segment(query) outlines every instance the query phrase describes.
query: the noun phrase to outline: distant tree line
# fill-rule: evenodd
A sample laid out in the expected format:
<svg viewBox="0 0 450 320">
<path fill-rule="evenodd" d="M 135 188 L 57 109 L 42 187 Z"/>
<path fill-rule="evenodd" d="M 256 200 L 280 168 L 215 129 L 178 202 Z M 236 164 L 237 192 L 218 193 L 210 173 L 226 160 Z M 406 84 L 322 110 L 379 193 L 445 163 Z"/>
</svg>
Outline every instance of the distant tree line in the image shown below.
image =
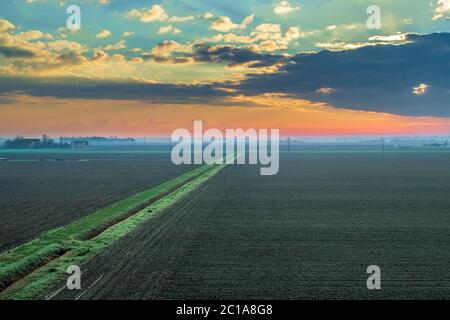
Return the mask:
<svg viewBox="0 0 450 320">
<path fill-rule="evenodd" d="M 4 142 L 4 147 L 7 148 L 17 149 L 18 148 L 54 148 L 58 147 L 58 143 L 57 145 L 52 138 L 51 140 L 47 135 L 43 135 L 41 139 L 27 139 L 22 136 L 19 135 L 12 139 L 9 139 Z"/>
</svg>

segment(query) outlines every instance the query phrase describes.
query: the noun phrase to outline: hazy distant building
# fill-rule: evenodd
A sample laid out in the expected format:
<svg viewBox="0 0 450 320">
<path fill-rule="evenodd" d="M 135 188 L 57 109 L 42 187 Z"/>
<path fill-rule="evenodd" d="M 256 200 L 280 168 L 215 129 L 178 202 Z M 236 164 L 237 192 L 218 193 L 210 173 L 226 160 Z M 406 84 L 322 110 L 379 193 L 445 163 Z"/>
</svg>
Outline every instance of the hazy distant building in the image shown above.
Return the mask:
<svg viewBox="0 0 450 320">
<path fill-rule="evenodd" d="M 20 136 L 19 136 L 11 140 L 7 140 L 4 144 L 5 148 L 10 148 L 27 149 L 36 148 L 40 147 L 42 143 L 40 139 L 26 139 Z"/>
<path fill-rule="evenodd" d="M 89 142 L 85 140 L 75 140 L 71 142 L 71 147 L 74 149 L 83 149 L 88 147 L 89 146 Z"/>
</svg>

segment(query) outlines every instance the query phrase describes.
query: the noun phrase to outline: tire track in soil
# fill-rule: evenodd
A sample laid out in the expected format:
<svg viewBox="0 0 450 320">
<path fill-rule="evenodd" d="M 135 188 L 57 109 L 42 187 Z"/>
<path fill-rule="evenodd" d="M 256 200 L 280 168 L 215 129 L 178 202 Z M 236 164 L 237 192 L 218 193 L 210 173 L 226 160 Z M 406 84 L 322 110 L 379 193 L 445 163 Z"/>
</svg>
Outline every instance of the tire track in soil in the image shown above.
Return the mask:
<svg viewBox="0 0 450 320">
<path fill-rule="evenodd" d="M 441 299 L 450 297 L 450 279 L 448 275 L 450 217 L 448 213 L 450 202 L 448 197 L 450 173 L 447 156 L 392 156 L 384 161 L 364 155 L 302 155 L 285 158 L 279 176 L 261 177 L 257 168 L 249 166 L 229 166 L 205 184 L 209 188 L 196 191 L 191 198 L 183 199 L 171 208 L 143 224 L 130 235 L 116 243 L 85 266 L 89 270 L 82 278 L 82 284 L 85 289 L 103 274 L 104 278 L 83 295 L 82 299 L 362 299 Z M 382 268 L 382 290 L 369 291 L 366 286 L 366 267 L 374 263 Z M 65 291 L 55 298 L 74 299 L 79 293 Z"/>
<path fill-rule="evenodd" d="M 47 294 L 54 300 L 63 299 L 94 299 L 98 298 L 119 299 L 157 299 L 158 286 L 166 278 L 170 277 L 169 267 L 182 255 L 188 243 L 187 235 L 192 231 L 193 226 L 185 224 L 180 231 L 180 224 L 175 223 L 186 214 L 192 213 L 191 209 L 195 206 L 197 200 L 207 189 L 210 183 L 218 177 L 226 168 L 210 179 L 205 184 L 191 195 L 169 208 L 161 212 L 128 235 L 121 239 L 88 262 L 82 269 L 82 290 L 67 290 L 64 284 L 60 284 Z M 164 268 L 157 268 L 149 274 L 142 275 L 139 268 L 134 268 L 133 265 L 143 263 L 135 258 L 144 251 L 147 257 L 158 257 L 157 261 L 150 259 L 150 263 L 155 262 Z M 173 243 L 162 256 L 157 243 L 169 239 L 175 234 L 183 236 L 184 241 Z M 120 296 L 115 296 L 114 291 L 127 286 L 129 282 L 133 282 L 133 287 L 137 289 L 126 297 Z M 116 281 L 125 277 L 128 281 Z M 144 290 L 137 290 L 138 286 Z"/>
</svg>

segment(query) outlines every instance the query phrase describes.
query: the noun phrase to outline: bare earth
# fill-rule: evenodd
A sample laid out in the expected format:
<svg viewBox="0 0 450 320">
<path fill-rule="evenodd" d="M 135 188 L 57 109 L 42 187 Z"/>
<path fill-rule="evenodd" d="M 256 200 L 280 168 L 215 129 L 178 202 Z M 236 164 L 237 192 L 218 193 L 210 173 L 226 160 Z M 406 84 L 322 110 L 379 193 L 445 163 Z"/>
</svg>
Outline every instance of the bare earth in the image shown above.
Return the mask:
<svg viewBox="0 0 450 320">
<path fill-rule="evenodd" d="M 42 154 L 36 153 L 7 155 L 12 161 L 0 162 L 0 252 L 35 238 L 41 233 L 62 226 L 122 199 L 161 183 L 171 178 L 178 176 L 192 168 L 173 165 L 170 160 L 170 154 L 145 154 L 141 155 L 85 153 L 81 154 Z M 55 159 L 64 159 L 68 161 L 55 161 Z"/>
<path fill-rule="evenodd" d="M 227 299 L 404 298 L 450 298 L 450 275 L 448 271 L 450 259 L 450 173 L 448 154 L 392 154 L 383 161 L 375 154 L 308 154 L 283 156 L 279 175 L 271 177 L 259 177 L 259 168 L 252 166 L 228 166 L 199 192 L 151 220 L 83 266 L 82 289 L 73 291 L 64 290 L 54 298 L 105 299 Z M 377 264 L 381 268 L 382 291 L 369 291 L 366 287 L 366 267 Z"/>
</svg>

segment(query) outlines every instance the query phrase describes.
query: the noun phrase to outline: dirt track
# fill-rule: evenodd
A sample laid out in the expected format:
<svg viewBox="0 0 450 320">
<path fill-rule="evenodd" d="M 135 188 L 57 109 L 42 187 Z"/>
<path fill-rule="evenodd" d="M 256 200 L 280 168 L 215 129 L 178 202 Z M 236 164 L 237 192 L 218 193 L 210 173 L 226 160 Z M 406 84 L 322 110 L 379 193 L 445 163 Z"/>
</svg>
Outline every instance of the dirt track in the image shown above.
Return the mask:
<svg viewBox="0 0 450 320">
<path fill-rule="evenodd" d="M 282 163 L 280 175 L 273 177 L 261 177 L 257 167 L 229 166 L 211 181 L 197 194 L 144 224 L 134 232 L 105 251 L 83 267 L 82 291 L 64 290 L 53 299 L 220 299 L 375 298 L 450 298 L 448 267 L 450 259 L 450 219 L 449 215 L 450 199 L 446 196 L 450 189 L 446 155 L 425 157 L 398 156 L 382 162 L 370 156 L 322 156 L 292 157 Z M 382 291 L 369 291 L 366 287 L 366 267 L 373 264 L 380 265 L 382 272 Z"/>
</svg>

